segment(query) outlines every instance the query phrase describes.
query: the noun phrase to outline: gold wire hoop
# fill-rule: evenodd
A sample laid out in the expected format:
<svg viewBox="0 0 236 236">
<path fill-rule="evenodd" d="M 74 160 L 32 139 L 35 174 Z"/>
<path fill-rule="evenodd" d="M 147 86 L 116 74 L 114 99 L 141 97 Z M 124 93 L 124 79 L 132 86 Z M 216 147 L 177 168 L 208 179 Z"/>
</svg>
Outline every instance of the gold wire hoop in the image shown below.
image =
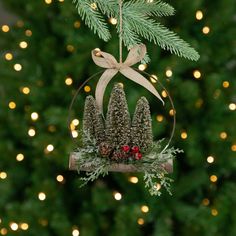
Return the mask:
<svg viewBox="0 0 236 236">
<path fill-rule="evenodd" d="M 79 93 L 84 86 L 90 81 L 97 76 L 104 72 L 103 70 L 94 74 L 87 79 L 79 86 L 74 95 L 70 104 L 69 109 L 68 117 L 67 122 L 70 133 L 71 138 L 72 138 L 74 142 L 75 140 L 72 135 L 71 128 L 71 120 L 72 114 L 71 116 L 73 106 L 74 106 L 75 101 L 79 94 Z M 173 110 L 173 124 L 170 136 L 166 145 L 162 150 L 161 153 L 163 153 L 169 146 L 173 138 L 175 132 L 176 126 L 176 113 L 174 104 L 172 99 L 168 91 L 161 82 L 160 82 L 158 78 L 156 81 L 160 86 L 166 93 L 170 103 Z M 152 77 L 151 75 L 146 72 L 142 71 L 137 70 L 139 69 L 134 68 L 134 70 L 135 70 L 142 73 L 148 77 Z"/>
</svg>

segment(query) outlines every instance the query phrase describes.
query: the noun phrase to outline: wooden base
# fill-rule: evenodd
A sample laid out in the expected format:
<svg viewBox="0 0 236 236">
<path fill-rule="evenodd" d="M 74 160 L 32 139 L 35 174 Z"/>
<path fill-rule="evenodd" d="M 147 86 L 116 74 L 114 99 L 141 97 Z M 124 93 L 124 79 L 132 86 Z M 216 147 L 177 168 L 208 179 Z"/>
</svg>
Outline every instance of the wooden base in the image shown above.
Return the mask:
<svg viewBox="0 0 236 236">
<path fill-rule="evenodd" d="M 131 164 L 117 163 L 115 163 L 110 165 L 108 171 L 113 172 L 143 172 L 138 169 L 138 168 Z M 76 154 L 72 152 L 71 154 L 70 152 L 69 165 L 69 170 L 77 170 L 78 168 L 76 158 Z M 165 170 L 169 173 L 172 173 L 173 171 L 173 162 L 174 161 L 170 160 L 164 164 L 164 166 Z M 83 171 L 93 171 L 93 168 L 89 167 L 81 167 L 80 170 Z"/>
</svg>

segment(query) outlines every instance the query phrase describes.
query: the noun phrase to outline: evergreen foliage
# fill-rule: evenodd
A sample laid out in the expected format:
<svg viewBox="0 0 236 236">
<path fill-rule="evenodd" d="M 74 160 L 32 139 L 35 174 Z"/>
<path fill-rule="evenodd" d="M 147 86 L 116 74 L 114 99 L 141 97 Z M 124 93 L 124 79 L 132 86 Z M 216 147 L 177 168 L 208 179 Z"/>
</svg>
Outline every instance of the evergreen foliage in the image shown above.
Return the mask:
<svg viewBox="0 0 236 236">
<path fill-rule="evenodd" d="M 88 137 L 95 140 L 97 144 L 98 144 L 105 140 L 105 133 L 104 126 L 101 114 L 98 111 L 98 110 L 95 99 L 90 95 L 91 96 L 87 96 L 85 101 L 83 117 L 83 128 L 84 140 L 85 144 L 88 138 Z"/>
<path fill-rule="evenodd" d="M 121 84 L 117 83 L 113 88 L 110 98 L 108 106 L 108 109 L 106 119 L 106 141 L 111 144 L 114 145 L 114 148 L 118 148 L 122 146 L 122 145 L 126 145 L 130 143 L 130 124 L 131 126 L 130 116 L 125 95 L 123 88 Z"/>
<path fill-rule="evenodd" d="M 105 41 L 110 40 L 110 35 L 107 24 L 102 16 L 103 13 L 107 17 L 114 17 L 118 20 L 117 31 L 123 39 L 124 45 L 130 48 L 141 42 L 141 38 L 143 38 L 158 45 L 165 50 L 169 50 L 170 52 L 182 57 L 195 61 L 199 59 L 199 54 L 183 40 L 173 32 L 169 30 L 158 22 L 153 17 L 169 16 L 174 14 L 174 8 L 168 4 L 161 1 L 157 1 L 149 2 L 145 0 L 127 1 L 123 2 L 123 10 L 122 14 L 123 22 L 122 33 L 120 32 L 119 11 L 118 0 L 107 0 L 104 4 L 104 1 L 100 0 L 93 1 L 89 0 L 73 0 L 76 5 L 79 14 L 88 26 L 101 38 Z M 96 5 L 92 5 L 94 2 Z"/>
<path fill-rule="evenodd" d="M 132 145 L 134 145 L 140 147 L 142 153 L 143 152 L 144 153 L 148 151 L 152 147 L 153 141 L 152 126 L 152 122 L 149 104 L 146 98 L 144 97 L 143 97 L 138 100 L 133 118 L 132 122 L 131 133 L 131 137 Z"/>
</svg>

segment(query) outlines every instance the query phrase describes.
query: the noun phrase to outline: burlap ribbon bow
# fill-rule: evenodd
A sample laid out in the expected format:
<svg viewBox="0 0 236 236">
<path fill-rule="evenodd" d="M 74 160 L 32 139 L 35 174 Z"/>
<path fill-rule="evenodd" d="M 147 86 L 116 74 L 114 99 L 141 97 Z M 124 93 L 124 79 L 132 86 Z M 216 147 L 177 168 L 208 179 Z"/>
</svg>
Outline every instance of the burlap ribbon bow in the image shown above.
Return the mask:
<svg viewBox="0 0 236 236">
<path fill-rule="evenodd" d="M 159 94 L 153 85 L 143 76 L 132 68 L 131 66 L 141 61 L 144 57 L 146 53 L 146 46 L 142 44 L 131 48 L 126 59 L 123 63 L 118 63 L 114 57 L 110 54 L 105 52 L 99 51 L 99 57 L 97 50 L 92 50 L 92 58 L 95 64 L 101 67 L 106 69 L 100 78 L 98 82 L 96 87 L 95 96 L 99 110 L 102 114 L 103 101 L 103 97 L 107 86 L 114 76 L 119 72 L 127 78 L 139 84 L 148 90 L 160 100 L 164 105 L 164 102 Z"/>
</svg>

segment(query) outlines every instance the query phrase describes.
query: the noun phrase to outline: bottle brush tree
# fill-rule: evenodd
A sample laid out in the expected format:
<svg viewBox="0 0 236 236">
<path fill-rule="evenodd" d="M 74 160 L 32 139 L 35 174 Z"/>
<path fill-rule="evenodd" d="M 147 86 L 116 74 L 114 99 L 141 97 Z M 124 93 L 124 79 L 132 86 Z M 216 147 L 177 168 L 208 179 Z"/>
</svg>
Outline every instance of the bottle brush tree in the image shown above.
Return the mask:
<svg viewBox="0 0 236 236">
<path fill-rule="evenodd" d="M 130 131 L 131 121 L 125 94 L 123 88 L 121 84 L 115 84 L 111 93 L 110 99 L 109 101 L 107 114 L 106 119 L 106 134 L 107 142 L 111 144 L 112 144 L 115 149 L 130 143 Z"/>
<path fill-rule="evenodd" d="M 86 138 L 94 139 L 95 140 L 97 144 L 99 144 L 105 140 L 105 131 L 102 117 L 98 110 L 95 99 L 91 96 L 87 96 L 85 102 L 84 108 L 83 123 L 83 130 L 84 140 L 86 143 Z"/>
<path fill-rule="evenodd" d="M 141 97 L 138 101 L 136 107 L 132 122 L 131 134 L 132 144 L 132 145 L 137 146 L 140 148 L 141 152 L 146 152 L 152 146 L 153 142 L 152 125 L 152 121 L 151 116 L 149 103 L 145 97 Z"/>
</svg>

